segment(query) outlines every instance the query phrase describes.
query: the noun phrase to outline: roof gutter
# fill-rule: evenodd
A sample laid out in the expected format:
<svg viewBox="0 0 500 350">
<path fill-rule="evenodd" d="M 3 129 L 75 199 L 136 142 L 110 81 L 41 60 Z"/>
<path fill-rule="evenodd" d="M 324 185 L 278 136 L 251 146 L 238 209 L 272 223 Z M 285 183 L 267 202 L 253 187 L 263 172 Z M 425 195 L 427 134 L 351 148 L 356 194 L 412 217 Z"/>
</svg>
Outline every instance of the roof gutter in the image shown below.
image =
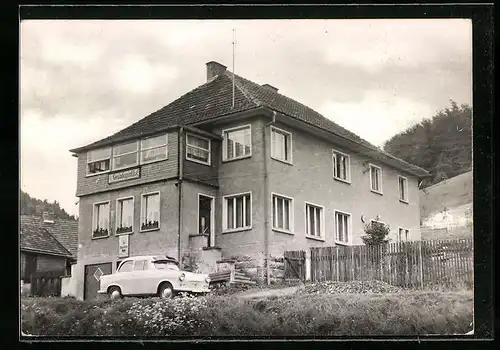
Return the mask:
<svg viewBox="0 0 500 350">
<path fill-rule="evenodd" d="M 63 257 L 70 259 L 77 259 L 70 254 L 71 255 L 66 255 L 59 253 L 48 252 L 46 251 L 35 249 L 27 248 L 23 248 L 21 247 L 20 251 L 38 253 L 46 255 L 56 256 Z"/>
<path fill-rule="evenodd" d="M 267 285 L 270 285 L 270 260 L 269 237 L 270 235 L 269 214 L 271 210 L 270 205 L 269 180 L 269 158 L 267 154 L 267 130 L 271 125 L 275 123 L 276 119 L 276 113 L 274 110 L 272 116 L 272 121 L 264 125 L 262 129 L 263 148 L 264 166 L 264 202 L 265 206 L 264 213 L 264 240 L 266 272 L 266 279 Z"/>
<path fill-rule="evenodd" d="M 180 127 L 178 134 L 178 180 L 177 184 L 178 190 L 178 259 L 179 265 L 181 262 L 181 234 L 183 230 L 183 204 L 182 206 L 183 198 L 182 185 L 183 181 L 184 151 L 184 142 L 185 138 L 183 137 L 184 133 L 184 127 Z"/>
</svg>

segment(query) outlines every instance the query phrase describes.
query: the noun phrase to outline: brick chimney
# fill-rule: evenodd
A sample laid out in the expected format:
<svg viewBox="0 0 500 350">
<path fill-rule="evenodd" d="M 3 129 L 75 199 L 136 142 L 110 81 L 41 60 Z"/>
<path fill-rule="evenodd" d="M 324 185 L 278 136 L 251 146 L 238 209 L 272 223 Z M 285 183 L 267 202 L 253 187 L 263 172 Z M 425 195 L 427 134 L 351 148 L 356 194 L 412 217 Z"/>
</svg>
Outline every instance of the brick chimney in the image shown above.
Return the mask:
<svg viewBox="0 0 500 350">
<path fill-rule="evenodd" d="M 262 87 L 269 89 L 275 92 L 278 92 L 278 88 L 275 87 L 269 84 L 263 84 Z"/>
<path fill-rule="evenodd" d="M 211 62 L 206 63 L 207 69 L 207 82 L 213 79 L 215 76 L 223 74 L 226 71 L 227 67 L 219 63 L 214 61 L 209 61 Z"/>
</svg>

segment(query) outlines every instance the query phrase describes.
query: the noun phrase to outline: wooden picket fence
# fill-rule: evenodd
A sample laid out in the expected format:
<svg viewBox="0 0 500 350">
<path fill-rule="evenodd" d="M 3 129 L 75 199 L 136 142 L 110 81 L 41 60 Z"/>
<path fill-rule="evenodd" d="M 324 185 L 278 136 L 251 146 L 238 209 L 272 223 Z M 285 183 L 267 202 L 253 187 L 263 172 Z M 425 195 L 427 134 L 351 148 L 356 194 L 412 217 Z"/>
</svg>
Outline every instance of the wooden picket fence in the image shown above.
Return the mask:
<svg viewBox="0 0 500 350">
<path fill-rule="evenodd" d="M 31 281 L 31 291 L 30 295 L 35 296 L 43 297 L 48 296 L 61 296 L 61 279 L 64 274 L 65 276 L 65 271 L 49 271 L 47 272 L 39 272 L 31 274 L 30 283 Z"/>
<path fill-rule="evenodd" d="M 463 240 L 446 240 L 405 242 L 374 246 L 361 245 L 357 246 L 311 248 L 311 278 L 313 282 L 330 280 L 337 281 L 355 281 L 380 280 L 394 285 L 415 288 L 421 288 L 436 285 L 462 284 L 473 286 L 473 247 L 472 238 Z"/>
</svg>

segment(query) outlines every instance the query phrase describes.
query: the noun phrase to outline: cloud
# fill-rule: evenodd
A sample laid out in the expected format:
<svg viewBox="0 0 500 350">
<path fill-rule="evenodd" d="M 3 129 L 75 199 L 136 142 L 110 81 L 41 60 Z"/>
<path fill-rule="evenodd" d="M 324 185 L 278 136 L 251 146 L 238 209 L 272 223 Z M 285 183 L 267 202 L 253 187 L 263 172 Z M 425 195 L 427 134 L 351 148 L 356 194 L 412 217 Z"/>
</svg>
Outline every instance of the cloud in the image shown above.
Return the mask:
<svg viewBox="0 0 500 350">
<path fill-rule="evenodd" d="M 372 142 L 378 144 L 423 117 L 428 117 L 448 105 L 449 98 L 459 103 L 472 103 L 472 61 L 471 22 L 467 20 L 378 20 L 276 20 L 96 21 L 55 20 L 51 21 L 22 21 L 21 26 L 20 57 L 21 117 L 23 134 L 21 138 L 23 182 L 31 194 L 44 198 L 57 198 L 71 209 L 76 181 L 75 159 L 68 156 L 68 149 L 83 145 L 109 135 L 157 110 L 206 81 L 205 63 L 212 60 L 220 62 L 232 69 L 233 29 L 236 29 L 235 62 L 236 73 L 259 83 L 268 83 L 279 88 L 280 92 L 315 109 Z"/>
<path fill-rule="evenodd" d="M 361 103 L 339 102 L 327 102 L 318 110 L 325 116 L 331 119 L 347 129 L 357 134 L 366 140 L 378 146 L 382 147 L 384 142 L 397 133 L 413 125 L 421 120 L 423 116 L 428 115 L 433 112 L 428 105 L 419 103 L 403 98 L 394 98 L 393 96 L 382 93 L 370 93 L 365 97 Z"/>
<path fill-rule="evenodd" d="M 75 200 L 77 168 L 77 160 L 68 150 L 78 144 L 88 143 L 94 138 L 103 138 L 107 132 L 107 119 L 95 118 L 88 120 L 73 118 L 67 115 L 54 117 L 50 119 L 45 119 L 35 111 L 28 111 L 21 119 L 21 139 L 20 143 L 21 165 L 21 188 L 32 196 L 50 201 L 57 200 L 63 208 L 71 214 L 79 214 L 74 204 Z"/>
</svg>

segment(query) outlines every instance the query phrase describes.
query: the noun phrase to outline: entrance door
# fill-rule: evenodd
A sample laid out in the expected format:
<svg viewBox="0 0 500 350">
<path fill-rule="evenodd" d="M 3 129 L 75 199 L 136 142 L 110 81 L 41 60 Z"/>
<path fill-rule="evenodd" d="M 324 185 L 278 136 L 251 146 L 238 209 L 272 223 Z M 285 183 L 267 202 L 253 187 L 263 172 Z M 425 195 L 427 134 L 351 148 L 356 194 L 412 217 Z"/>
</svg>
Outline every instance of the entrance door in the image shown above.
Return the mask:
<svg viewBox="0 0 500 350">
<path fill-rule="evenodd" d="M 112 263 L 100 263 L 102 264 L 85 265 L 84 288 L 84 300 L 93 299 L 97 297 L 97 291 L 99 290 L 100 284 L 99 280 L 102 275 L 112 274 Z"/>
<path fill-rule="evenodd" d="M 198 234 L 204 234 L 208 235 L 208 239 L 207 246 L 211 247 L 215 245 L 214 238 L 214 217 L 213 219 L 214 212 L 213 208 L 214 202 L 214 197 L 207 196 L 199 194 L 199 202 L 198 209 L 199 207 L 198 216 Z"/>
</svg>

